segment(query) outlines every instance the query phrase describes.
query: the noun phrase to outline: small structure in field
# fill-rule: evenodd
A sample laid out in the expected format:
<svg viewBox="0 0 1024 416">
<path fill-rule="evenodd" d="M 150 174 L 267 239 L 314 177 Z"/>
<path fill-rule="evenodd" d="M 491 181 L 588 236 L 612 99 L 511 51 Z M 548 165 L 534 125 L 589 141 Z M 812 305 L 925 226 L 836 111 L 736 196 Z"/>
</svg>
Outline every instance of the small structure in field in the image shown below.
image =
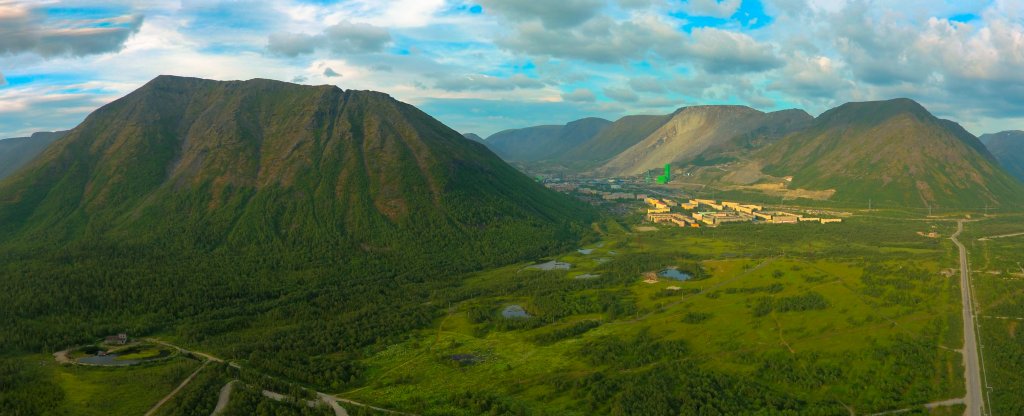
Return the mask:
<svg viewBox="0 0 1024 416">
<path fill-rule="evenodd" d="M 654 272 L 646 272 L 642 275 L 644 276 L 644 283 L 650 284 L 654 284 L 659 282 L 658 277 L 656 273 Z"/>
<path fill-rule="evenodd" d="M 129 339 L 126 333 L 120 333 L 116 335 L 111 335 L 104 338 L 104 343 L 114 345 L 122 345 L 127 344 Z"/>
</svg>

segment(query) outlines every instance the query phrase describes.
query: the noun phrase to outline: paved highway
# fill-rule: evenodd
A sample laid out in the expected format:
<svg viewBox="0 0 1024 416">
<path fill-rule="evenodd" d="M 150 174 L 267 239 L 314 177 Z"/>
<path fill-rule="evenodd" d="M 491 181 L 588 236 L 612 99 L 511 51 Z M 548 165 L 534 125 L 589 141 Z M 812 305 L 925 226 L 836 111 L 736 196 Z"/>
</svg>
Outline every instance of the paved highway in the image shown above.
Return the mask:
<svg viewBox="0 0 1024 416">
<path fill-rule="evenodd" d="M 963 231 L 964 220 L 959 220 L 958 225 L 958 231 L 951 236 L 951 240 L 955 243 L 959 250 L 960 267 L 964 342 L 963 351 L 965 370 L 966 394 L 964 401 L 966 407 L 965 416 L 981 416 L 985 415 L 983 407 L 984 400 L 983 395 L 983 387 L 981 379 L 981 369 L 976 335 L 975 331 L 976 327 L 971 293 L 970 272 L 966 248 L 957 238 Z"/>
</svg>

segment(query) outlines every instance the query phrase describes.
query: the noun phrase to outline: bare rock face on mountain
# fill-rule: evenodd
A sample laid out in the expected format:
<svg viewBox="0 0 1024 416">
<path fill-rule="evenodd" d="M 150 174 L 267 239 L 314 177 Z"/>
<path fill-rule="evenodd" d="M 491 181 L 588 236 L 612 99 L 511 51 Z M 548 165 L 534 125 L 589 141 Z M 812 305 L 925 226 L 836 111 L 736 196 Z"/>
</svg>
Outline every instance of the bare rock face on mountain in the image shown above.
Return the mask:
<svg viewBox="0 0 1024 416">
<path fill-rule="evenodd" d="M 994 158 L 977 138 L 953 122 L 936 118 L 918 103 L 908 99 L 896 99 L 885 101 L 848 103 L 821 114 L 809 128 L 790 135 L 755 155 L 765 165 L 764 172 L 776 176 L 792 176 L 792 186 L 796 188 L 837 190 L 832 200 L 866 203 L 870 200 L 877 206 L 885 204 L 906 207 L 942 206 L 979 208 L 985 206 L 1018 204 L 1024 197 L 1022 187 L 997 165 Z"/>
<path fill-rule="evenodd" d="M 681 108 L 665 123 L 647 137 L 611 159 L 598 170 L 605 174 L 615 176 L 639 175 L 650 169 L 656 169 L 666 164 L 686 163 L 699 158 L 709 159 L 718 154 L 759 147 L 807 125 L 812 117 L 800 110 L 788 110 L 770 113 L 765 113 L 745 106 L 696 106 Z"/>
<path fill-rule="evenodd" d="M 998 133 L 982 135 L 980 138 L 1002 167 L 1009 173 L 1020 181 L 1024 182 L 1024 131 L 1006 131 Z"/>
</svg>

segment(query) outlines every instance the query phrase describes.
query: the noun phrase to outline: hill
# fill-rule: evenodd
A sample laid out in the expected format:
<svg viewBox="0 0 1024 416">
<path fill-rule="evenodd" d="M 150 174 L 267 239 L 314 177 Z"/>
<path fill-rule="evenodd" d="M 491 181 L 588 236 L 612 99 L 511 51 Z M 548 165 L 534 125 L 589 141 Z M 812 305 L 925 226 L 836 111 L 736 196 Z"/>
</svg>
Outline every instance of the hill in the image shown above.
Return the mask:
<svg viewBox="0 0 1024 416">
<path fill-rule="evenodd" d="M 562 155 L 559 159 L 567 161 L 577 161 L 595 163 L 603 163 L 641 141 L 667 122 L 672 115 L 631 115 L 620 118 L 591 139 Z"/>
<path fill-rule="evenodd" d="M 1005 170 L 1020 181 L 1024 181 L 1024 131 L 1006 131 L 998 133 L 981 135 L 980 139 Z"/>
<path fill-rule="evenodd" d="M 614 176 L 638 175 L 650 169 L 657 169 L 664 165 L 714 159 L 733 152 L 758 148 L 769 142 L 776 140 L 788 133 L 802 128 L 811 120 L 811 116 L 800 110 L 788 110 L 770 113 L 766 113 L 744 106 L 716 106 L 687 107 L 680 109 L 666 122 L 642 140 L 612 158 L 599 169 L 603 173 Z"/>
<path fill-rule="evenodd" d="M 0 179 L 7 177 L 29 162 L 44 150 L 49 145 L 66 134 L 63 130 L 56 132 L 41 132 L 35 133 L 28 137 L 13 138 L 0 140 Z"/>
<path fill-rule="evenodd" d="M 463 136 L 468 139 L 481 143 L 484 143 L 484 139 L 480 136 L 474 133 L 464 133 Z"/>
<path fill-rule="evenodd" d="M 979 140 L 954 122 L 938 119 L 917 103 L 906 98 L 884 101 L 848 103 L 820 114 L 809 128 L 795 133 L 767 148 L 758 155 L 765 165 L 764 172 L 776 176 L 793 176 L 791 187 L 810 189 L 836 189 L 833 200 L 866 204 L 870 198 L 876 205 L 885 204 L 908 207 L 940 206 L 947 207 L 981 207 L 985 205 L 1016 204 L 1024 197 L 1021 186 L 996 165 L 994 157 L 986 150 Z"/>
<path fill-rule="evenodd" d="M 592 139 L 611 125 L 611 121 L 598 118 L 586 118 L 561 125 L 548 125 L 506 130 L 494 134 L 488 137 L 485 142 L 491 149 L 505 160 L 521 162 L 531 162 L 557 159 L 567 152 Z"/>
<path fill-rule="evenodd" d="M 343 90 L 333 86 L 304 86 L 266 80 L 224 82 L 163 76 L 94 112 L 27 167 L 0 184 L 0 284 L 19 289 L 0 293 L 0 341 L 12 349 L 33 351 L 80 342 L 111 332 L 152 333 L 163 330 L 235 357 L 247 357 L 256 367 L 310 383 L 344 382 L 356 376 L 350 360 L 366 347 L 431 323 L 440 312 L 430 297 L 456 286 L 465 272 L 535 257 L 576 246 L 592 211 L 585 205 L 541 186 L 505 163 L 484 146 L 469 140 L 417 109 L 378 92 Z M 303 363 L 329 353 L 314 369 Z"/>
</svg>

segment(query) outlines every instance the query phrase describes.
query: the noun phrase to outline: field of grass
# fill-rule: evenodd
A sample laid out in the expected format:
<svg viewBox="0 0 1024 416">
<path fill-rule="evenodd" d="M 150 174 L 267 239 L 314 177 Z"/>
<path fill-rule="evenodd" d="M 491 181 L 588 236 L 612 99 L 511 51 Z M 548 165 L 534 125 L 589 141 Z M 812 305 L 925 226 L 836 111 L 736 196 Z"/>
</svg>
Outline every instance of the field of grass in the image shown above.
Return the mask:
<svg viewBox="0 0 1024 416">
<path fill-rule="evenodd" d="M 175 358 L 151 364 L 125 367 L 104 367 L 59 365 L 48 354 L 26 358 L 33 366 L 38 365 L 44 375 L 44 380 L 59 390 L 62 396 L 62 404 L 54 413 L 61 414 L 88 415 L 143 414 L 164 396 L 170 392 L 200 364 L 196 361 L 183 358 Z"/>
<path fill-rule="evenodd" d="M 980 344 L 982 348 L 986 380 L 991 389 L 987 395 L 994 415 L 1024 414 L 1024 327 L 1024 280 L 1024 235 L 995 238 L 990 237 L 1024 233 L 1024 216 L 1004 215 L 966 224 L 964 242 L 969 251 L 979 327 Z"/>
<path fill-rule="evenodd" d="M 954 223 L 851 218 L 843 224 L 776 226 L 738 224 L 714 229 L 660 228 L 652 232 L 628 232 L 630 224 L 602 226 L 605 236 L 587 256 L 573 251 L 556 259 L 573 264 L 571 271 L 532 271 L 523 264 L 478 273 L 450 297 L 451 307 L 434 328 L 366 358 L 369 383 L 340 395 L 388 407 L 429 414 L 470 414 L 497 410 L 547 412 L 552 414 L 637 413 L 668 403 L 670 408 L 745 412 L 759 406 L 827 414 L 886 411 L 964 395 L 959 353 L 959 304 L 956 278 L 939 273 L 956 262 L 949 240 L 921 237 L 917 231 L 953 232 Z M 611 388 L 619 383 L 662 383 L 659 373 L 688 374 L 721 390 L 699 407 L 685 399 L 703 386 L 664 386 L 662 395 L 637 401 L 627 392 Z M 675 266 L 697 275 L 699 279 L 684 282 L 662 279 L 655 284 L 643 283 L 642 273 Z M 533 317 L 522 320 L 503 319 L 499 311 L 507 305 L 520 305 Z M 730 407 L 715 407 L 715 400 L 735 394 Z M 573 279 L 580 274 L 601 275 L 591 279 Z"/>
</svg>

